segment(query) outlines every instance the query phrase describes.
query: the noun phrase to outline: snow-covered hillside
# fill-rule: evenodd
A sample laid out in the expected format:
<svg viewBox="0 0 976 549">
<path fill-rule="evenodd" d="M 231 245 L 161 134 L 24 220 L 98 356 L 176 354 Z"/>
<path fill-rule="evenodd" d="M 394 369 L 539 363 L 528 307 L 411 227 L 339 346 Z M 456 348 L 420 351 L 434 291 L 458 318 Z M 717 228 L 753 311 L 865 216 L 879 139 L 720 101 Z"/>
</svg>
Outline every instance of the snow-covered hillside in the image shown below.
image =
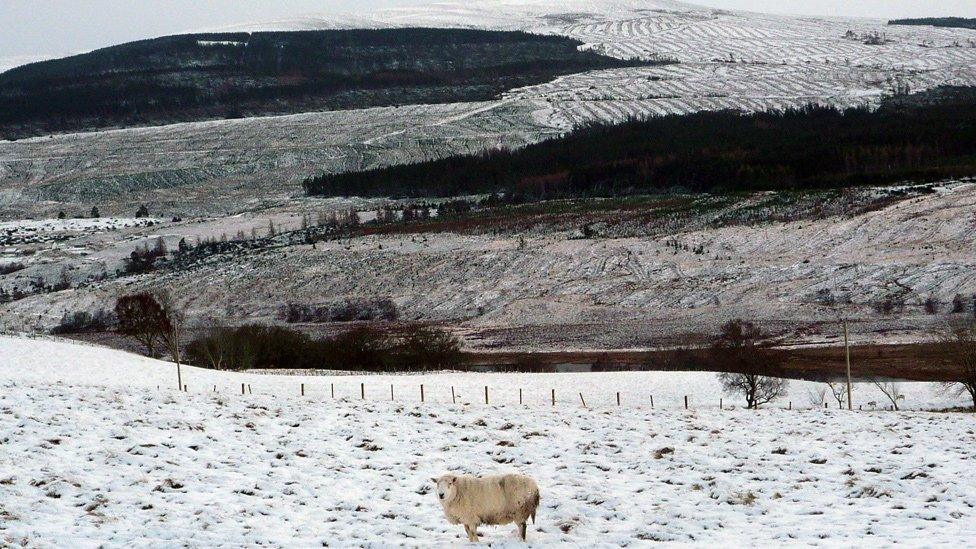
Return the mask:
<svg viewBox="0 0 976 549">
<path fill-rule="evenodd" d="M 378 396 L 362 402 L 354 394 L 332 399 L 320 386 L 305 396 L 268 388 L 295 388 L 295 380 L 188 370 L 189 383 L 218 382 L 218 390 L 192 388 L 187 394 L 154 386 L 174 373 L 172 365 L 97 348 L 59 342 L 0 338 L 0 544 L 95 546 L 170 545 L 432 546 L 462 543 L 461 530 L 446 523 L 428 480 L 447 471 L 470 473 L 517 470 L 536 477 L 543 493 L 537 524 L 529 528 L 530 545 L 624 546 L 659 541 L 698 545 L 759 544 L 892 544 L 960 546 L 975 535 L 973 493 L 965 481 L 975 457 L 972 415 L 916 412 L 846 412 L 831 410 L 718 410 L 715 406 L 685 410 L 611 405 L 481 404 L 419 403 L 403 394 L 394 403 Z M 552 378 L 592 387 L 622 381 L 601 373 L 531 379 L 500 375 L 493 378 L 499 395 Z M 517 546 L 513 527 L 481 528 L 485 541 Z M 232 390 L 241 380 L 255 382 L 268 380 L 248 396 Z M 457 373 L 431 377 L 461 384 Z M 695 383 L 691 377 L 677 377 L 678 384 Z M 379 385 L 394 378 L 368 377 Z M 646 374 L 646 381 L 669 374 Z"/>
<path fill-rule="evenodd" d="M 609 1 L 545 2 L 485 1 L 440 2 L 425 6 L 386 10 L 345 19 L 333 16 L 252 25 L 248 30 L 408 26 L 434 26 L 515 29 L 570 36 L 603 53 L 623 58 L 673 58 L 680 63 L 672 66 L 598 71 L 565 77 L 554 82 L 513 91 L 488 103 L 414 106 L 197 123 L 0 142 L 0 219 L 52 207 L 44 201 L 102 205 L 103 209 L 128 208 L 137 201 L 151 201 L 177 211 L 218 213 L 241 210 L 299 192 L 298 183 L 310 173 L 359 169 L 534 142 L 590 120 L 619 120 L 625 117 L 729 108 L 759 110 L 818 102 L 842 106 L 873 104 L 896 89 L 918 91 L 941 85 L 976 85 L 976 30 L 886 26 L 882 21 L 775 16 L 708 9 L 673 2 Z"/>
<path fill-rule="evenodd" d="M 265 321 L 276 318 L 287 303 L 316 303 L 341 298 L 393 299 L 403 320 L 442 321 L 460 325 L 472 335 L 468 342 L 489 347 L 536 349 L 620 349 L 672 344 L 676 335 L 713 333 L 721 322 L 733 316 L 757 320 L 794 341 L 838 340 L 837 319 L 841 312 L 855 322 L 855 341 L 889 343 L 901 339 L 918 342 L 945 318 L 924 310 L 926 299 L 935 299 L 944 314 L 957 294 L 969 312 L 976 289 L 976 216 L 976 183 L 962 182 L 939 187 L 934 192 L 857 215 L 715 228 L 704 216 L 689 228 L 633 237 L 581 239 L 568 232 L 468 235 L 449 233 L 376 235 L 321 243 L 316 247 L 296 245 L 231 256 L 188 270 L 106 281 L 76 290 L 29 297 L 0 307 L 0 328 L 45 331 L 57 324 L 64 313 L 113 307 L 119 293 L 168 286 L 194 316 L 201 319 L 211 315 Z M 123 256 L 138 242 L 152 242 L 152 233 L 141 240 L 96 252 L 89 260 Z M 197 226 L 166 226 L 157 229 L 173 243 L 180 231 L 203 230 Z M 906 306 L 883 315 L 877 308 L 888 299 Z M 256 216 L 259 228 L 268 224 Z"/>
</svg>

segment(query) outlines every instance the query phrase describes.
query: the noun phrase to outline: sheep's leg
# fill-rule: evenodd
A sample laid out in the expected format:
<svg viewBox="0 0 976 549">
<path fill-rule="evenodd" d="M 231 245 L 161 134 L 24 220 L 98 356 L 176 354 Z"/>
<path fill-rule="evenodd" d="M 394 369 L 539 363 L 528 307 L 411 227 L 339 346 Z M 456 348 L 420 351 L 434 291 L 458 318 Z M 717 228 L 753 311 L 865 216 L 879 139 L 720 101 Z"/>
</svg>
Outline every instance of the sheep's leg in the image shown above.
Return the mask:
<svg viewBox="0 0 976 549">
<path fill-rule="evenodd" d="M 520 522 L 519 524 L 518 522 L 519 534 L 522 541 L 526 541 L 527 527 L 527 526 L 526 522 Z"/>
<path fill-rule="evenodd" d="M 464 526 L 470 542 L 478 542 L 479 540 L 477 534 L 477 525 L 469 525 L 465 524 Z"/>
</svg>

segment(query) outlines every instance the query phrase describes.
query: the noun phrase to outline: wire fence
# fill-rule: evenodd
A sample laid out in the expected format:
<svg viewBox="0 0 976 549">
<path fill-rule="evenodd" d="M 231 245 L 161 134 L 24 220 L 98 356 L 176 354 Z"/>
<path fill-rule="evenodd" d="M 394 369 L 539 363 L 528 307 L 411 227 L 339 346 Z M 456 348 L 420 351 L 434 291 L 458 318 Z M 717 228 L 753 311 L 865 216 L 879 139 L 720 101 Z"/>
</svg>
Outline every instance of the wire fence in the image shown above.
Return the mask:
<svg viewBox="0 0 976 549">
<path fill-rule="evenodd" d="M 697 410 L 704 409 L 721 410 L 745 408 L 745 398 L 714 392 L 683 393 L 672 390 L 653 391 L 630 388 L 622 390 L 600 389 L 591 385 L 584 389 L 568 388 L 565 383 L 557 387 L 540 387 L 538 383 L 526 386 L 498 385 L 407 383 L 401 381 L 390 383 L 361 381 L 355 382 L 343 382 L 340 377 L 338 381 L 322 382 L 284 382 L 263 383 L 259 380 L 242 381 L 234 385 L 219 383 L 206 385 L 185 383 L 181 389 L 185 392 L 207 392 L 225 395 L 229 394 L 241 396 L 262 395 L 305 398 L 346 402 L 389 402 L 405 404 L 445 404 L 471 406 L 513 406 L 594 409 L 635 408 L 654 410 Z M 817 400 L 810 394 L 805 398 L 792 392 L 761 407 L 777 409 L 847 409 L 846 402 Z M 894 410 L 894 405 L 886 404 L 872 394 L 860 404 L 853 405 L 853 410 Z M 864 393 L 868 387 L 858 387 L 856 391 Z"/>
</svg>

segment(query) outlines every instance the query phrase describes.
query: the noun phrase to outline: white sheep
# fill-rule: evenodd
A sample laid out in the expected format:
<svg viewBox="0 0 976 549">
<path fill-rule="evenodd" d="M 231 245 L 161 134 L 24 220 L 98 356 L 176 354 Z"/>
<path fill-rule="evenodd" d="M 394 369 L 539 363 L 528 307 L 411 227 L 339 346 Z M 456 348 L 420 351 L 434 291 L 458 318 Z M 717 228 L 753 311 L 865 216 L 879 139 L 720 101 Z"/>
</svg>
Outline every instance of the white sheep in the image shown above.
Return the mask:
<svg viewBox="0 0 976 549">
<path fill-rule="evenodd" d="M 540 499 L 538 486 L 532 478 L 523 475 L 513 474 L 479 477 L 448 474 L 434 480 L 437 485 L 437 495 L 443 507 L 445 515 L 450 523 L 463 525 L 470 541 L 478 542 L 477 527 L 482 524 L 491 525 L 518 524 L 520 539 L 526 540 L 526 523 L 530 517 L 535 524 L 535 517 Z"/>
</svg>

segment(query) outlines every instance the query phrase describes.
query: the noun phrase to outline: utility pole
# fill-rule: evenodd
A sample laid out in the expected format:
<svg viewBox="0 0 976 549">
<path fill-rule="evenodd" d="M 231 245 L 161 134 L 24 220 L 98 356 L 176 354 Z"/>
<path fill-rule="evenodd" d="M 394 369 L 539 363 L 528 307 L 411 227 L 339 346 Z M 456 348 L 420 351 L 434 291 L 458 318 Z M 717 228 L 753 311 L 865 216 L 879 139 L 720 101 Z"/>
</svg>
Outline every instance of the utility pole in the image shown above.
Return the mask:
<svg viewBox="0 0 976 549">
<path fill-rule="evenodd" d="M 843 322 L 846 364 L 847 380 L 847 393 L 848 409 L 852 411 L 852 393 L 851 368 L 849 338 L 849 333 L 847 320 L 845 318 Z"/>
</svg>

